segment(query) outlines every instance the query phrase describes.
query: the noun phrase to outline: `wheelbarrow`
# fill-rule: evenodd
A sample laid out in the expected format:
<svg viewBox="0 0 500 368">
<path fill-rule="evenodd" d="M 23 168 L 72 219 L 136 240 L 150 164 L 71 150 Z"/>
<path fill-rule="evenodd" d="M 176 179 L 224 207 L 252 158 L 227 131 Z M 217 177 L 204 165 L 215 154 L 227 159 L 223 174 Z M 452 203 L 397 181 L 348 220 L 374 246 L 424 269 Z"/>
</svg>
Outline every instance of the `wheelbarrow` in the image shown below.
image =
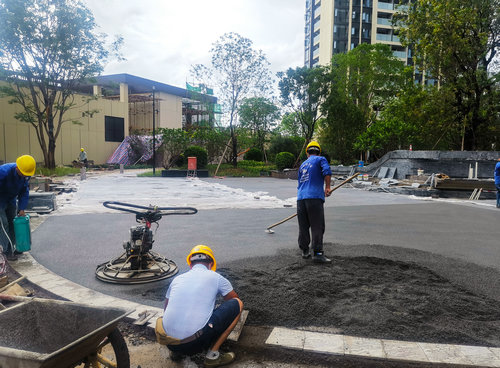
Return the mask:
<svg viewBox="0 0 500 368">
<path fill-rule="evenodd" d="M 27 301 L 4 310 L 0 312 L 0 368 L 44 368 L 103 367 L 130 368 L 130 362 L 128 349 L 124 339 L 117 327 L 118 322 L 133 311 L 110 307 L 98 307 L 69 302 L 45 299 L 33 298 Z"/>
</svg>

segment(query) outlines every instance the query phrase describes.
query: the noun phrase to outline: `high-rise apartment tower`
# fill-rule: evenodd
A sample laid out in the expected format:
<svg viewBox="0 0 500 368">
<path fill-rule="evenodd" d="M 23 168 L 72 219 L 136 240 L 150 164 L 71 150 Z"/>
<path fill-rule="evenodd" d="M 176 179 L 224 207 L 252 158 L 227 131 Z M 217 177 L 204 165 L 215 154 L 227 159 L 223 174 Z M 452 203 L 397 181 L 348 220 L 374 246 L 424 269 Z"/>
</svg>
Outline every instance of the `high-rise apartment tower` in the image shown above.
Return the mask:
<svg viewBox="0 0 500 368">
<path fill-rule="evenodd" d="M 329 64 L 333 55 L 339 53 L 344 53 L 354 48 L 361 43 L 382 43 L 390 45 L 394 55 L 408 63 L 410 56 L 407 49 L 401 46 L 397 32 L 392 25 L 391 18 L 400 6 L 405 6 L 398 4 L 409 2 L 398 0 L 306 0 L 305 31 L 305 65 L 310 67 Z"/>
</svg>

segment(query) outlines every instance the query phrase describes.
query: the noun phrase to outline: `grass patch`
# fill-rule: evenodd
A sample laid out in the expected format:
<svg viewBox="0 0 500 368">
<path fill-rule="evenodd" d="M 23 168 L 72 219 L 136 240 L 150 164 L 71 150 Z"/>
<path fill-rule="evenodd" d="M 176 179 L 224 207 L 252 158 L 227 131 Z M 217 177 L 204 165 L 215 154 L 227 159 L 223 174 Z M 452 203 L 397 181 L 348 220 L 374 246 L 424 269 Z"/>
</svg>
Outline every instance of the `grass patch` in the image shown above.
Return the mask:
<svg viewBox="0 0 500 368">
<path fill-rule="evenodd" d="M 248 160 L 238 161 L 238 168 L 234 168 L 232 164 L 221 164 L 217 173 L 217 176 L 240 177 L 251 177 L 270 176 L 270 170 L 276 170 L 276 166 L 273 164 L 266 164 L 262 162 Z M 216 164 L 209 164 L 207 167 L 210 176 L 214 176 L 217 166 Z M 152 170 L 136 175 L 140 177 L 152 177 L 153 173 Z M 162 168 L 157 168 L 155 176 L 159 177 L 161 174 Z M 171 169 L 186 170 L 187 167 L 184 165 L 180 167 L 175 167 Z"/>
<path fill-rule="evenodd" d="M 69 167 L 63 166 L 65 167 L 57 167 L 54 169 L 49 169 L 44 167 L 40 167 L 36 168 L 36 175 L 51 176 L 65 176 L 71 174 L 79 174 L 80 172 L 80 168 Z"/>
<path fill-rule="evenodd" d="M 251 177 L 268 176 L 271 170 L 276 170 L 276 166 L 273 164 L 265 164 L 264 162 L 260 162 L 247 160 L 239 161 L 237 168 L 234 168 L 232 164 L 221 164 L 217 173 L 217 176 L 240 177 L 242 176 L 247 177 Z M 208 165 L 209 175 L 214 176 L 217 165 Z"/>
<path fill-rule="evenodd" d="M 152 168 L 151 171 L 147 171 L 136 175 L 139 177 L 161 177 L 162 175 L 161 171 L 164 169 L 156 169 L 155 174 L 154 176 L 153 173 Z"/>
</svg>

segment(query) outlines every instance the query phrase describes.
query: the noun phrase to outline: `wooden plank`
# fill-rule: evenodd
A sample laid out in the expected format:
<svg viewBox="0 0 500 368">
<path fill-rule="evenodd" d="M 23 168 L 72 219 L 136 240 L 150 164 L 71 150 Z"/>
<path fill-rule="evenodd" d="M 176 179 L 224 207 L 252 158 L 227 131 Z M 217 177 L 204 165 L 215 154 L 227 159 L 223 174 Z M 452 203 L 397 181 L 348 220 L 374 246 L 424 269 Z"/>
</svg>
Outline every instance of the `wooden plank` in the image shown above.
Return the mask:
<svg viewBox="0 0 500 368">
<path fill-rule="evenodd" d="M 442 180 L 437 180 L 436 185 L 436 189 L 449 190 L 469 190 L 471 191 L 475 189 L 483 188 L 483 191 L 488 190 L 495 191 L 496 189 L 494 185 L 494 181 L 490 180 L 484 180 L 450 179 L 446 179 Z"/>
</svg>

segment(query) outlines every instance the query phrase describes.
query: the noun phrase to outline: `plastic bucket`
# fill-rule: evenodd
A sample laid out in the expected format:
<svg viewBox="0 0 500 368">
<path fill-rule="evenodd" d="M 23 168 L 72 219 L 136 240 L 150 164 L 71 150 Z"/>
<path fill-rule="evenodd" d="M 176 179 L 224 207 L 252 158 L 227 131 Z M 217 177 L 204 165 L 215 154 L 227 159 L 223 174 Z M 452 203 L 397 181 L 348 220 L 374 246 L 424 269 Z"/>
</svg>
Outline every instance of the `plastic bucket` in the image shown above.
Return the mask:
<svg viewBox="0 0 500 368">
<path fill-rule="evenodd" d="M 28 215 L 24 216 L 19 216 L 13 219 L 14 226 L 14 230 L 16 239 L 16 250 L 19 252 L 23 252 L 31 250 L 31 242 L 30 219 Z"/>
</svg>

